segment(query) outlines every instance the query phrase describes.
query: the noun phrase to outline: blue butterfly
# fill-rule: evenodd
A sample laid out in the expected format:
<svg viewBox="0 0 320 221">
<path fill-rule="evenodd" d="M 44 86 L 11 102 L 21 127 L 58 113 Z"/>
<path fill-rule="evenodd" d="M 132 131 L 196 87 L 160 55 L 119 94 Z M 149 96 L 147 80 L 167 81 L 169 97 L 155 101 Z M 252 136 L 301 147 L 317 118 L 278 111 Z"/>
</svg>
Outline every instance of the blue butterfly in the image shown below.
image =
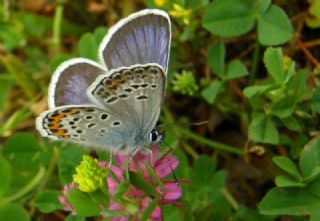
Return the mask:
<svg viewBox="0 0 320 221">
<path fill-rule="evenodd" d="M 161 10 L 153 9 L 147 9 L 132 14 L 121 20 L 109 30 L 99 47 L 100 64 L 87 59 L 79 58 L 70 59 L 59 66 L 53 75 L 49 88 L 48 96 L 49 110 L 41 114 L 36 120 L 36 127 L 42 136 L 57 140 L 69 141 L 84 145 L 108 150 L 112 152 L 120 152 L 133 154 L 137 152 L 148 152 L 148 146 L 159 142 L 162 136 L 154 128 L 159 117 L 165 94 L 167 69 L 168 69 L 169 53 L 171 41 L 171 26 L 170 19 L 167 13 Z"/>
</svg>

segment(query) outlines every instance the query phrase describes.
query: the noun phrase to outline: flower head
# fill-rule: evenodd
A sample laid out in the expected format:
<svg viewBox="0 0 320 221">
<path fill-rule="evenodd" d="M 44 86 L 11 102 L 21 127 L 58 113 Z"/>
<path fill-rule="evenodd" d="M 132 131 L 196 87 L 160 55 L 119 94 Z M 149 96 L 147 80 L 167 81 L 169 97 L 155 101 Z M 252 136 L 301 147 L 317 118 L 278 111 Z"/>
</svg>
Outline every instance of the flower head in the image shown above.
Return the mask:
<svg viewBox="0 0 320 221">
<path fill-rule="evenodd" d="M 167 151 L 163 156 L 159 157 L 159 147 L 151 147 L 152 155 L 144 155 L 139 153 L 136 155 L 134 160 L 130 160 L 128 156 L 117 154 L 114 157 L 116 161 L 116 165 L 113 165 L 109 168 L 120 181 L 124 181 L 124 176 L 126 161 L 129 162 L 128 167 L 129 171 L 136 172 L 142 174 L 144 180 L 153 185 L 160 196 L 160 201 L 151 214 L 151 220 L 161 220 L 161 209 L 159 205 L 166 203 L 170 203 L 181 197 L 181 188 L 174 180 L 164 181 L 162 180 L 170 174 L 177 167 L 178 163 L 177 157 L 169 156 Z M 127 191 L 124 195 L 131 201 L 133 205 L 138 205 L 137 211 L 140 213 L 131 213 L 126 206 L 120 205 L 116 201 L 110 200 L 110 205 L 109 210 L 117 211 L 121 212 L 122 216 L 121 218 L 130 219 L 138 219 L 137 214 L 142 214 L 151 202 L 152 198 L 147 194 L 133 185 L 130 185 Z M 111 194 L 116 194 L 120 183 L 109 176 L 107 179 L 108 189 Z M 120 219 L 112 218 L 115 221 Z M 161 185 L 158 183 L 160 179 Z M 150 170 L 151 167 L 152 173 Z"/>
<path fill-rule="evenodd" d="M 165 152 L 161 157 L 159 147 L 151 147 L 152 154 L 144 155 L 138 152 L 134 157 L 118 154 L 114 155 L 114 165 L 110 165 L 106 162 L 102 161 L 98 162 L 90 157 L 85 157 L 81 164 L 77 168 L 77 174 L 73 176 L 75 181 L 77 180 L 78 187 L 86 190 L 85 192 L 91 191 L 94 187 L 98 187 L 102 184 L 106 184 L 105 189 L 109 193 L 105 194 L 106 200 L 104 205 L 99 205 L 103 218 L 107 218 L 114 221 L 139 220 L 148 207 L 157 199 L 155 206 L 151 207 L 152 209 L 149 219 L 155 221 L 162 220 L 161 214 L 162 214 L 160 205 L 169 204 L 177 204 L 174 200 L 181 198 L 181 186 L 177 184 L 174 180 L 170 180 L 166 179 L 168 175 L 172 173 L 179 163 L 176 157 L 169 155 L 169 151 Z M 142 189 L 139 188 L 126 178 L 129 171 L 130 174 L 136 174 L 140 176 L 144 182 L 151 186 L 155 193 L 154 197 Z M 75 212 L 72 206 L 67 200 L 67 193 L 71 186 L 66 186 L 62 195 L 59 199 L 65 210 Z M 102 177 L 101 171 L 104 171 L 106 182 L 102 182 L 96 177 Z M 95 171 L 98 175 L 94 176 L 92 173 Z M 73 182 L 73 188 L 78 188 Z M 85 172 L 89 173 L 86 176 Z"/>
<path fill-rule="evenodd" d="M 92 192 L 101 187 L 102 187 L 104 181 L 106 176 L 106 172 L 105 168 L 99 166 L 98 161 L 98 160 L 86 155 L 84 155 L 82 161 L 79 166 L 76 167 L 76 174 L 73 175 L 73 178 L 74 182 L 78 184 L 80 190 L 84 192 Z"/>
<path fill-rule="evenodd" d="M 190 15 L 192 14 L 192 10 L 190 9 L 186 9 L 179 5 L 174 3 L 173 6 L 173 10 L 169 11 L 169 14 L 173 17 L 178 18 L 182 18 L 185 25 L 189 25 L 190 21 Z"/>
<path fill-rule="evenodd" d="M 154 0 L 155 4 L 159 7 L 163 7 L 168 1 L 169 0 Z"/>
<path fill-rule="evenodd" d="M 198 89 L 198 85 L 196 83 L 194 76 L 192 72 L 183 70 L 181 74 L 175 73 L 175 79 L 173 82 L 174 87 L 173 88 L 174 90 L 179 92 L 183 94 L 186 94 L 190 96 L 194 94 Z"/>
</svg>

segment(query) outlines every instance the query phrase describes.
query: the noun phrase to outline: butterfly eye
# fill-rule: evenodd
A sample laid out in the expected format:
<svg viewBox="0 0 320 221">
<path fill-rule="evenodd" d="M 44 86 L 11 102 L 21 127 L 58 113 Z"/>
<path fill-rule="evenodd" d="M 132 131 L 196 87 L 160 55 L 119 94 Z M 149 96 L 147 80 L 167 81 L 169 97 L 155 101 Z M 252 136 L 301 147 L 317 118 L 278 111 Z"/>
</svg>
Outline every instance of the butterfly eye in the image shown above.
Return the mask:
<svg viewBox="0 0 320 221">
<path fill-rule="evenodd" d="M 162 138 L 162 134 L 161 134 L 157 131 L 156 130 L 152 130 L 149 135 L 149 141 L 152 143 L 158 143 L 160 142 Z"/>
</svg>

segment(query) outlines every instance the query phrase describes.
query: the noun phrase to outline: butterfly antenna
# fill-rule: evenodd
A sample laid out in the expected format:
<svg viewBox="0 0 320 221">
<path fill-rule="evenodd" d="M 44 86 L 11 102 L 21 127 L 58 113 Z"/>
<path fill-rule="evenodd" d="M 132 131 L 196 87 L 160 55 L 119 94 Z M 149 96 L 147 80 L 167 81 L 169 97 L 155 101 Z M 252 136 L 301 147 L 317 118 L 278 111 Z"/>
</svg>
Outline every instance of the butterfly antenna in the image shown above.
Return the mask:
<svg viewBox="0 0 320 221">
<path fill-rule="evenodd" d="M 172 172 L 172 175 L 176 185 L 179 186 L 180 186 L 180 184 L 175 172 L 174 171 L 172 167 L 172 166 L 171 162 L 169 158 L 167 158 L 168 160 L 169 165 Z"/>
<path fill-rule="evenodd" d="M 206 124 L 209 122 L 207 121 L 202 121 L 200 122 L 191 123 L 189 122 L 172 122 L 164 124 L 158 125 L 157 124 L 157 128 L 159 128 L 171 126 L 184 126 L 188 125 L 197 126 L 201 125 Z M 179 182 L 173 168 L 171 163 L 170 158 L 167 157 L 168 162 L 176 185 L 180 186 Z M 163 141 L 161 145 L 162 148 L 160 148 L 165 150 L 168 149 L 169 145 L 165 142 Z"/>
<path fill-rule="evenodd" d="M 203 121 L 199 122 L 171 122 L 163 124 L 157 125 L 158 128 L 172 126 L 185 126 L 189 125 L 193 126 L 197 126 L 201 125 L 206 124 L 209 122 L 207 121 Z"/>
<path fill-rule="evenodd" d="M 173 167 L 172 166 L 170 158 L 167 156 L 166 157 L 168 161 L 169 166 L 171 170 L 172 175 L 176 185 L 179 186 L 180 186 L 178 179 L 175 172 L 174 171 Z M 166 149 L 170 146 L 165 142 L 163 142 L 161 146 L 165 148 Z"/>
</svg>

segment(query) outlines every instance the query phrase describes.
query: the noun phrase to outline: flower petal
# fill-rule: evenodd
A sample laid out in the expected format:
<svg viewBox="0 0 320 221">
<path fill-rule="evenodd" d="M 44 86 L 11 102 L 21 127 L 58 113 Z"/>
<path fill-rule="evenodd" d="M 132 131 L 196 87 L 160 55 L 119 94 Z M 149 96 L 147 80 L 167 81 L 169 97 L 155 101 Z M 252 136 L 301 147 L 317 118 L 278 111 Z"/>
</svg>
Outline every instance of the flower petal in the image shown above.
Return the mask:
<svg viewBox="0 0 320 221">
<path fill-rule="evenodd" d="M 120 205 L 115 202 L 110 200 L 109 205 L 108 211 L 109 210 L 123 210 L 123 209 Z"/>
<path fill-rule="evenodd" d="M 124 169 L 125 166 L 126 156 L 122 154 L 116 154 L 115 153 L 114 158 L 118 166 L 122 169 Z"/>
<path fill-rule="evenodd" d="M 174 169 L 178 166 L 179 162 L 175 156 L 168 156 L 164 158 L 162 158 L 158 161 L 157 161 L 155 166 L 154 169 L 156 173 L 160 179 L 172 173 Z"/>
<path fill-rule="evenodd" d="M 160 207 L 158 206 L 156 206 L 154 210 L 151 214 L 152 221 L 153 220 L 154 220 L 158 218 L 161 218 L 161 212 L 162 212 Z"/>
<path fill-rule="evenodd" d="M 117 190 L 119 184 L 112 179 L 113 178 L 108 177 L 107 180 L 108 190 L 112 195 L 116 194 L 116 190 Z"/>
<path fill-rule="evenodd" d="M 139 190 L 140 189 L 134 188 L 136 187 L 132 187 L 131 191 L 131 195 L 134 197 L 139 197 L 144 195 L 144 192 Z"/>
<path fill-rule="evenodd" d="M 164 193 L 163 199 L 168 200 L 173 200 L 177 199 L 181 197 L 182 190 L 181 186 L 177 184 L 173 181 L 169 181 L 165 183 L 164 182 L 164 186 L 166 190 L 166 193 Z"/>
<path fill-rule="evenodd" d="M 98 164 L 99 167 L 108 167 L 108 163 L 104 161 L 99 161 Z"/>
<path fill-rule="evenodd" d="M 124 181 L 123 174 L 124 170 L 121 168 L 115 166 L 111 166 L 110 169 L 113 174 L 121 181 L 123 182 Z"/>
<path fill-rule="evenodd" d="M 170 148 L 155 162 L 154 166 L 156 166 L 160 163 L 161 163 L 162 160 L 166 158 L 170 155 L 170 152 L 171 154 L 173 150 L 174 149 Z"/>
<path fill-rule="evenodd" d="M 125 221 L 129 220 L 129 217 L 115 217 L 111 218 L 111 221 Z"/>
</svg>

